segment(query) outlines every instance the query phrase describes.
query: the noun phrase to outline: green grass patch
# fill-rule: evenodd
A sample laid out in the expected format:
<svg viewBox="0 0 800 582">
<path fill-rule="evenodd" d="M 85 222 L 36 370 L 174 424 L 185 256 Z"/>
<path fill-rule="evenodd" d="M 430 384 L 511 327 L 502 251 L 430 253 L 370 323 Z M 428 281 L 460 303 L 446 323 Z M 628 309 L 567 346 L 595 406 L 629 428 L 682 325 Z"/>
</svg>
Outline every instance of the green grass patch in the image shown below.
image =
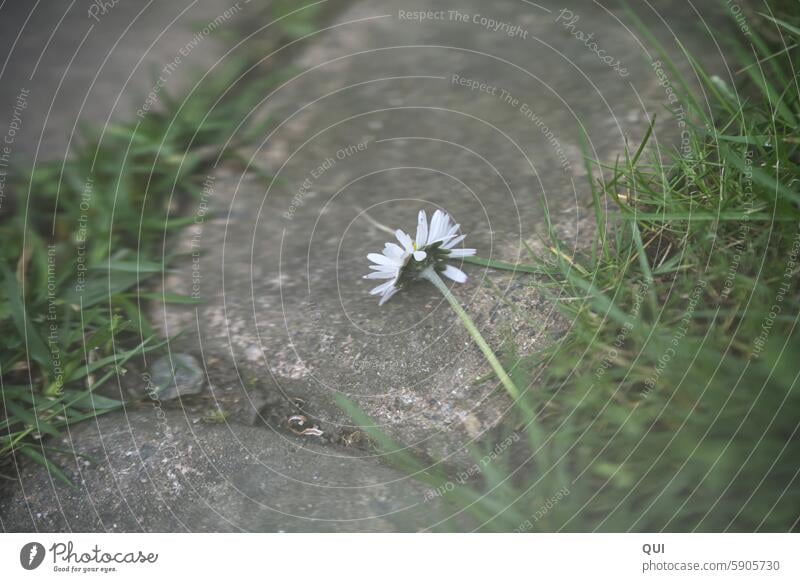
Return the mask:
<svg viewBox="0 0 800 582">
<path fill-rule="evenodd" d="M 148 301 L 195 304 L 195 298 L 153 292 L 148 280 L 161 278 L 177 258 L 163 253 L 170 236 L 191 222 L 217 165 L 246 163 L 240 148 L 263 136 L 266 121 L 250 120 L 251 113 L 276 82 L 273 77 L 245 75 L 245 64 L 232 62 L 199 79 L 181 96 L 162 92 L 157 108 L 131 121 L 107 126 L 101 131 L 86 127 L 68 159 L 46 162 L 31 169 L 19 168 L 9 180 L 9 191 L 0 229 L 0 463 L 16 451 L 49 468 L 59 480 L 67 480 L 48 458 L 48 449 L 41 444 L 44 436 L 58 436 L 66 426 L 123 406 L 122 400 L 100 396 L 96 390 L 125 372 L 127 363 L 163 346 L 141 312 Z"/>
</svg>

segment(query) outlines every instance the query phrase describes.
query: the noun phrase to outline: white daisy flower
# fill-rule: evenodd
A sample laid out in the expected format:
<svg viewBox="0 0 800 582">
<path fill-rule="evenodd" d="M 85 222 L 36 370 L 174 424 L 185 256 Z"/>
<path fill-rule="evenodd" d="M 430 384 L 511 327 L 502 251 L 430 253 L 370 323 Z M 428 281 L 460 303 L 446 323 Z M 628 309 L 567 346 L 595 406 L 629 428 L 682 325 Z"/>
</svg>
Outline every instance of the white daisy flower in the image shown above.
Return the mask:
<svg viewBox="0 0 800 582">
<path fill-rule="evenodd" d="M 385 279 L 386 281 L 371 290 L 369 294 L 380 295 L 380 305 L 386 302 L 409 281 L 419 278 L 426 269 L 431 268 L 458 283 L 464 283 L 467 279 L 467 275 L 455 266 L 447 263 L 448 259 L 455 259 L 475 255 L 475 249 L 453 248 L 464 240 L 465 235 L 459 233 L 460 225 L 454 224 L 448 214 L 440 210 L 435 211 L 429 224 L 425 211 L 421 209 L 418 216 L 418 224 L 415 239 L 399 229 L 394 233 L 400 245 L 392 242 L 386 243 L 382 254 L 370 253 L 366 257 L 375 264 L 370 266 L 373 272 L 365 276 L 366 279 Z"/>
<path fill-rule="evenodd" d="M 386 243 L 382 254 L 371 253 L 366 256 L 375 264 L 369 267 L 374 271 L 363 278 L 370 279 L 385 279 L 383 283 L 372 289 L 369 293 L 379 295 L 381 306 L 409 282 L 418 279 L 427 280 L 441 292 L 488 361 L 498 378 L 512 398 L 518 399 L 521 393 L 471 319 L 439 275 L 443 275 L 461 284 L 467 280 L 467 275 L 447 261 L 475 255 L 475 249 L 453 248 L 464 240 L 465 235 L 459 233 L 459 225 L 452 222 L 448 214 L 440 210 L 435 211 L 429 224 L 425 213 L 422 209 L 419 213 L 416 239 L 412 238 L 402 230 L 396 230 L 395 235 L 400 245 L 392 242 Z"/>
</svg>

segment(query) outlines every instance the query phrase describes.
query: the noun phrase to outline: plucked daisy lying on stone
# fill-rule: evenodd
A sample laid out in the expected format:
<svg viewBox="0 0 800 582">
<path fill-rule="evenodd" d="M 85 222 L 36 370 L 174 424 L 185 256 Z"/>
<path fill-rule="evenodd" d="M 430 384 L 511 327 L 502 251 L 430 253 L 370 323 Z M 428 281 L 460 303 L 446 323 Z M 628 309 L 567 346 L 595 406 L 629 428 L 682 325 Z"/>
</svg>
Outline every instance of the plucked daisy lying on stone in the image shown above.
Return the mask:
<svg viewBox="0 0 800 582">
<path fill-rule="evenodd" d="M 484 355 L 508 393 L 515 399 L 519 397 L 519 392 L 474 323 L 439 275 L 444 276 L 458 283 L 464 283 L 468 277 L 462 270 L 447 262 L 453 259 L 474 256 L 477 250 L 469 248 L 454 248 L 465 239 L 465 234 L 459 234 L 460 225 L 454 223 L 446 212 L 439 210 L 435 211 L 429 224 L 425 211 L 420 209 L 416 234 L 414 240 L 402 230 L 396 230 L 395 235 L 399 243 L 387 242 L 382 253 L 368 253 L 367 258 L 374 264 L 369 266 L 372 271 L 363 278 L 386 280 L 371 290 L 369 294 L 380 295 L 381 306 L 411 281 L 422 279 L 430 282 L 442 293 Z"/>
<path fill-rule="evenodd" d="M 449 215 L 441 210 L 435 210 L 429 224 L 424 210 L 419 211 L 416 235 L 414 239 L 401 229 L 396 230 L 395 235 L 400 245 L 393 242 L 386 243 L 382 253 L 370 253 L 366 257 L 375 264 L 369 267 L 374 271 L 364 277 L 368 279 L 385 279 L 386 281 L 372 289 L 369 293 L 381 296 L 379 304 L 383 304 L 409 282 L 415 279 L 425 278 L 426 269 L 430 269 L 461 284 L 467 280 L 467 276 L 463 271 L 447 262 L 450 259 L 456 259 L 475 255 L 475 249 L 453 248 L 463 241 L 466 235 L 459 233 L 460 225 L 454 224 Z"/>
</svg>

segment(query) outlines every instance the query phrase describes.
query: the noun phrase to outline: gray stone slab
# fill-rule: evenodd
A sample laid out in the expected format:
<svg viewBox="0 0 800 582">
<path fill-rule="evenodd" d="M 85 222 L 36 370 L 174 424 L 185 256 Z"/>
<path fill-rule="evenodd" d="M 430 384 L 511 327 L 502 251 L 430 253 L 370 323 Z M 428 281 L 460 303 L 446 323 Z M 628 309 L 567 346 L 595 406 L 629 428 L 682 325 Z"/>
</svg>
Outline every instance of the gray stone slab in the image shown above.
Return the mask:
<svg viewBox="0 0 800 582">
<path fill-rule="evenodd" d="M 26 464 L 20 471 L 21 486 L 0 499 L 0 522 L 6 531 L 74 532 L 93 531 L 380 531 L 396 530 L 398 522 L 425 523 L 420 513 L 425 504 L 423 488 L 409 477 L 380 465 L 375 458 L 361 458 L 342 450 L 333 454 L 329 449 L 298 438 L 286 438 L 271 431 L 237 425 L 211 424 L 189 420 L 182 412 L 165 412 L 161 407 L 150 405 L 125 415 L 117 414 L 75 426 L 63 443 L 50 443 L 91 456 L 98 464 L 68 455 L 55 456 L 77 488 L 68 487 L 37 466 Z"/>
</svg>

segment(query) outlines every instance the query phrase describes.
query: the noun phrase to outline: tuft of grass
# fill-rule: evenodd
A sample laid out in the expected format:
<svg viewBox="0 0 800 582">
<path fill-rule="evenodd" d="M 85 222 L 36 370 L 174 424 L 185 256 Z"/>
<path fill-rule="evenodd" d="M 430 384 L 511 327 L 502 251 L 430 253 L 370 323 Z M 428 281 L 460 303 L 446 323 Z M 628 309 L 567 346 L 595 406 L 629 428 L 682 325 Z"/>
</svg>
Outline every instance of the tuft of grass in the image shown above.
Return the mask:
<svg viewBox="0 0 800 582">
<path fill-rule="evenodd" d="M 218 32 L 224 42 L 234 47 L 244 44 L 242 53 L 244 58 L 254 63 L 260 63 L 262 67 L 270 68 L 270 57 L 277 52 L 289 49 L 299 42 L 319 32 L 330 15 L 346 6 L 348 0 L 308 0 L 301 2 L 294 0 L 270 0 L 266 1 L 252 2 L 248 9 L 249 18 L 238 21 L 236 26 Z"/>
<path fill-rule="evenodd" d="M 48 468 L 53 476 L 67 482 L 64 474 L 50 459 L 42 438 L 59 435 L 66 426 L 124 406 L 122 400 L 99 395 L 97 391 L 126 372 L 126 365 L 163 346 L 142 314 L 143 305 L 151 300 L 194 304 L 195 299 L 173 294 L 156 294 L 148 289 L 148 279 L 163 276 L 177 257 L 163 254 L 166 238 L 195 219 L 186 210 L 199 202 L 217 164 L 245 162 L 240 149 L 262 135 L 266 121 L 253 122 L 249 115 L 276 81 L 268 75 L 256 80 L 244 75 L 245 64 L 233 62 L 200 79 L 183 96 L 161 92 L 158 107 L 134 121 L 106 126 L 102 131 L 86 128 L 69 158 L 18 170 L 9 182 L 12 194 L 4 207 L 9 209 L 0 220 L 0 463 L 18 453 Z"/>
<path fill-rule="evenodd" d="M 728 83 L 709 75 L 689 56 L 713 105 L 706 110 L 663 50 L 660 56 L 687 115 L 689 141 L 679 150 L 664 153 L 649 145 L 650 131 L 639 147 L 610 168 L 588 161 L 598 233 L 590 247 L 570 254 L 554 233 L 545 242 L 552 252 L 526 267 L 474 259 L 475 264 L 540 275 L 530 282 L 553 300 L 572 324 L 567 338 L 537 354 L 506 354 L 515 385 L 527 388 L 494 441 L 495 456 L 474 450 L 476 470 L 466 483 L 457 482 L 446 467 L 424 465 L 390 441 L 351 403 L 341 403 L 394 462 L 425 483 L 441 506 L 431 530 L 500 531 L 797 531 L 800 507 L 798 426 L 800 354 L 800 207 L 798 50 L 770 44 L 755 32 L 751 46 L 729 39 L 743 74 Z M 800 44 L 800 22 L 767 15 L 788 46 Z"/>
</svg>

